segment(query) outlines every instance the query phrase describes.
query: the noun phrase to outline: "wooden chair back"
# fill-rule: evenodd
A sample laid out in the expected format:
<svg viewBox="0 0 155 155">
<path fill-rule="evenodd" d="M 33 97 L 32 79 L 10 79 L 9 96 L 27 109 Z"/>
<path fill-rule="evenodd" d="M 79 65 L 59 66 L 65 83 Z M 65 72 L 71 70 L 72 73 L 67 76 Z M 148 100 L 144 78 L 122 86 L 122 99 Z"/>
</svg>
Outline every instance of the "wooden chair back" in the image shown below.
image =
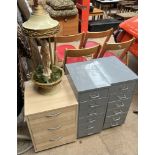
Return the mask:
<svg viewBox="0 0 155 155">
<path fill-rule="evenodd" d="M 54 46 L 56 49 L 56 44 L 59 43 L 68 43 L 72 42 L 79 41 L 79 46 L 77 47 L 81 48 L 82 47 L 82 43 L 84 38 L 84 33 L 77 33 L 79 34 L 64 36 L 55 36 L 54 39 Z"/>
<path fill-rule="evenodd" d="M 65 54 L 64 63 L 64 67 L 67 61 L 67 57 L 79 57 L 93 55 L 94 53 L 98 53 L 100 50 L 101 49 L 101 45 L 98 45 L 90 48 L 76 49 L 66 49 Z M 94 58 L 93 56 L 92 58 Z"/>
<path fill-rule="evenodd" d="M 100 54 L 99 52 L 98 58 L 104 57 L 104 55 L 106 52 L 107 51 L 112 51 L 117 54 L 121 49 L 123 51 L 119 54 L 118 58 L 119 57 L 122 61 L 126 55 L 125 63 L 128 64 L 128 56 L 127 58 L 128 51 L 130 47 L 133 43 L 135 40 L 135 38 L 133 38 L 129 40 L 124 42 L 116 43 L 107 43 L 109 42 L 105 43 L 105 44 L 102 48 Z"/>
<path fill-rule="evenodd" d="M 105 38 L 104 42 L 103 40 L 101 45 L 102 47 L 105 43 L 106 42 L 109 40 L 113 32 L 113 28 L 110 29 L 105 31 L 97 32 L 88 32 L 86 33 L 84 39 L 83 46 L 84 48 L 88 40 L 89 39 L 94 39 L 101 38 Z"/>
</svg>

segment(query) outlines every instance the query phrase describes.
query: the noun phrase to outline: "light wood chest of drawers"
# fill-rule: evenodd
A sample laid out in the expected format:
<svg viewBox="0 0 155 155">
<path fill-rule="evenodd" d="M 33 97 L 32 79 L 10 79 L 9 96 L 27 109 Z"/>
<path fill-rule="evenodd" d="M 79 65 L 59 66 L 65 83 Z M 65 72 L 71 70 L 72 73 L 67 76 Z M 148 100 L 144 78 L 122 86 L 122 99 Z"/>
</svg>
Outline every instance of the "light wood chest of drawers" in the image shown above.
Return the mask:
<svg viewBox="0 0 155 155">
<path fill-rule="evenodd" d="M 31 136 L 35 151 L 35 152 L 58 146 L 63 144 L 72 142 L 76 140 L 77 126 L 77 102 L 75 97 L 70 86 L 66 77 L 64 75 L 64 77 L 61 83 L 53 90 L 49 93 L 38 92 L 32 83 L 33 82 L 26 82 L 25 85 L 25 103 L 24 108 L 25 112 L 25 116 Z"/>
</svg>

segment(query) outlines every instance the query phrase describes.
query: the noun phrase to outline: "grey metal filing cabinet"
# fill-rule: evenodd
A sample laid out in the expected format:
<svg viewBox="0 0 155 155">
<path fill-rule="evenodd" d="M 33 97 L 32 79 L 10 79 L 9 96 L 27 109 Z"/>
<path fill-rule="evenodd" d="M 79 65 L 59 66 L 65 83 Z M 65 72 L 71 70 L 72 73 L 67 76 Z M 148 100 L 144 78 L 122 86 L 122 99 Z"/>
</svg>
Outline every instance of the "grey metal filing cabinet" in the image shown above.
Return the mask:
<svg viewBox="0 0 155 155">
<path fill-rule="evenodd" d="M 78 117 L 78 138 L 100 132 L 100 130 L 120 125 L 124 122 L 131 103 L 133 92 L 134 94 L 134 89 L 137 82 L 137 75 L 134 73 L 126 66 L 115 57 L 109 57 L 105 58 L 96 59 L 84 62 L 69 64 L 66 65 L 67 76 L 69 80 L 75 95 L 77 99 L 79 104 Z"/>
<path fill-rule="evenodd" d="M 78 107 L 78 123 L 77 138 L 90 135 L 96 133 L 100 132 L 102 129 L 107 107 L 108 99 L 108 94 L 109 86 L 110 86 L 104 77 L 99 71 L 98 73 L 98 66 L 96 66 L 96 64 L 91 61 L 88 61 L 83 63 L 79 63 L 67 64 L 66 66 L 66 70 L 69 74 L 67 76 L 69 80 L 79 104 Z"/>
<path fill-rule="evenodd" d="M 103 73 L 108 82 L 111 86 L 109 88 L 109 96 L 107 110 L 105 120 L 103 125 L 103 129 L 104 129 L 116 126 L 123 124 L 125 120 L 131 103 L 135 88 L 138 79 L 136 74 L 132 71 L 125 65 L 116 58 L 114 57 L 111 57 L 107 58 L 98 59 L 98 61 L 97 61 L 100 66 L 102 66 L 100 71 Z"/>
</svg>

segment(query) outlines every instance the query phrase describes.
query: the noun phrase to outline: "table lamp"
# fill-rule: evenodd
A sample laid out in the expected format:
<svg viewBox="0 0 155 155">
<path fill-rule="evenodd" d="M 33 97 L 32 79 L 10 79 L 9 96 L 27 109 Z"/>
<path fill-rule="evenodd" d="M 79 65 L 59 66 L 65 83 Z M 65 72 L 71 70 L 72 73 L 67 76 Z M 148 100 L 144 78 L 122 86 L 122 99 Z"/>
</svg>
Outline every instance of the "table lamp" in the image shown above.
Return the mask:
<svg viewBox="0 0 155 155">
<path fill-rule="evenodd" d="M 32 81 L 38 86 L 42 88 L 52 88 L 52 87 L 60 82 L 63 75 L 63 71 L 60 67 L 56 66 L 55 65 L 55 53 L 52 52 L 51 43 L 51 37 L 58 32 L 60 27 L 59 22 L 51 18 L 47 12 L 44 9 L 41 3 L 41 1 L 38 5 L 38 0 L 34 0 L 34 10 L 31 15 L 29 19 L 25 22 L 22 25 L 23 30 L 24 34 L 30 38 L 35 38 L 42 39 L 41 46 L 41 52 L 43 65 L 41 67 L 39 64 L 35 70 L 32 75 Z M 53 58 L 54 55 L 54 60 Z"/>
</svg>

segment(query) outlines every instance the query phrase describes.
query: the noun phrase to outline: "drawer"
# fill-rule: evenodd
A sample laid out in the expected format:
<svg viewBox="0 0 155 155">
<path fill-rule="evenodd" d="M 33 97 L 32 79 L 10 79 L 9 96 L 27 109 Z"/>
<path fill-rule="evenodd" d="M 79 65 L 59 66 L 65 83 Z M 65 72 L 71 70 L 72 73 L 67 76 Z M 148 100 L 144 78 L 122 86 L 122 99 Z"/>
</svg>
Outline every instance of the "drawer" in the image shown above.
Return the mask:
<svg viewBox="0 0 155 155">
<path fill-rule="evenodd" d="M 124 82 L 110 87 L 109 92 L 112 93 L 119 92 L 126 93 L 130 93 L 134 91 L 136 83 L 136 81 L 131 81 L 129 82 Z"/>
<path fill-rule="evenodd" d="M 106 116 L 105 123 L 112 122 L 116 122 L 123 119 L 124 121 L 127 115 L 127 113 L 121 113 L 123 114 L 118 114 L 110 116 Z"/>
<path fill-rule="evenodd" d="M 57 136 L 53 137 L 49 140 L 43 141 L 36 144 L 36 151 L 40 151 L 50 148 L 58 146 L 72 142 L 76 140 L 76 134 L 67 134 L 69 135 L 61 136 Z"/>
<path fill-rule="evenodd" d="M 103 113 L 99 114 L 95 115 L 95 114 L 90 116 L 82 117 L 84 118 L 79 118 L 78 123 L 81 124 L 89 123 L 90 121 L 90 123 L 96 121 L 101 118 L 104 120 L 105 114 L 106 113 Z"/>
<path fill-rule="evenodd" d="M 80 109 L 79 112 L 79 118 L 85 117 L 88 116 L 88 117 L 94 115 L 100 114 L 101 113 L 105 113 L 106 111 L 107 106 L 103 105 L 101 106 L 99 106 L 87 109 Z"/>
<path fill-rule="evenodd" d="M 113 127 L 120 125 L 124 123 L 125 119 L 121 119 L 117 120 L 108 122 L 105 122 L 103 126 L 103 129 L 105 129 Z"/>
<path fill-rule="evenodd" d="M 78 125 L 78 130 L 80 130 L 92 128 L 92 125 L 94 129 L 94 127 L 100 129 L 98 128 L 102 129 L 103 123 L 103 118 L 99 117 L 101 118 L 99 118 L 95 120 L 90 121 L 86 123 L 81 124 L 80 122 Z"/>
<path fill-rule="evenodd" d="M 131 103 L 131 99 L 127 99 L 125 100 L 120 100 L 108 102 L 108 109 L 118 108 L 125 107 L 129 107 Z"/>
<path fill-rule="evenodd" d="M 52 141 L 49 139 L 56 139 L 56 137 L 63 137 L 68 136 L 74 134 L 76 135 L 76 124 L 74 123 L 75 124 L 66 125 L 59 128 L 60 129 L 51 130 L 45 129 L 47 130 L 39 130 L 34 132 L 33 128 L 32 130 L 33 136 L 35 140 L 36 145 L 37 144 L 42 143 L 48 141 Z"/>
<path fill-rule="evenodd" d="M 77 106 L 69 106 L 71 107 L 56 109 L 57 110 L 46 111 L 48 112 L 38 113 L 33 115 L 29 115 L 28 118 L 30 122 L 31 120 L 31 124 L 33 122 L 35 125 L 42 122 L 50 120 L 57 121 L 60 119 L 61 120 L 62 118 L 66 119 L 70 119 L 70 115 L 74 115 L 76 114 Z"/>
<path fill-rule="evenodd" d="M 86 101 L 82 102 L 79 103 L 79 110 L 80 116 L 82 116 L 86 114 L 86 116 L 89 112 L 90 114 L 92 110 L 93 111 L 96 109 L 101 109 L 99 111 L 103 112 L 104 114 L 106 111 L 107 106 L 108 98 L 101 98 L 103 99 L 98 99 L 90 101 Z"/>
<path fill-rule="evenodd" d="M 79 130 L 78 131 L 78 138 L 90 135 L 97 133 L 99 133 L 101 131 L 103 124 L 100 125 L 102 126 L 92 126 L 94 125 L 90 126 L 88 127 L 90 128 L 82 128 Z"/>
<path fill-rule="evenodd" d="M 117 92 L 109 94 L 109 102 L 120 100 L 121 101 L 125 100 L 132 99 L 133 94 L 131 93 L 126 93 Z"/>
<path fill-rule="evenodd" d="M 106 98 L 108 95 L 108 88 L 103 88 L 105 89 L 101 88 L 103 89 L 98 89 L 94 90 L 81 93 L 79 93 L 78 97 L 78 101 L 81 102 L 82 102 L 95 99 L 102 98 Z"/>
<path fill-rule="evenodd" d="M 127 113 L 129 109 L 129 106 L 125 106 L 127 107 L 123 107 L 111 109 L 107 109 L 106 117 L 107 116 L 108 116 L 120 114 Z"/>
</svg>

